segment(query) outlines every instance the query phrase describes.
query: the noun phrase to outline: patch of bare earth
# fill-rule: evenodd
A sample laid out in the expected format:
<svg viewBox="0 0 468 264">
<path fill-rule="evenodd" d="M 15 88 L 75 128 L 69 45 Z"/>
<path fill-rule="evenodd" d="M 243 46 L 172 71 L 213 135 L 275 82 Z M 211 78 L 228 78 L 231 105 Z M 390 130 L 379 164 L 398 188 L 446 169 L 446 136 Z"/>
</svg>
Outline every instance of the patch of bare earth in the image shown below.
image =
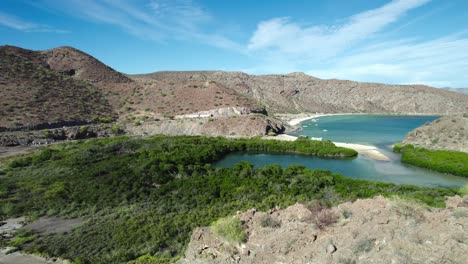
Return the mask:
<svg viewBox="0 0 468 264">
<path fill-rule="evenodd" d="M 468 197 L 463 198 L 457 197 L 449 198 L 446 209 L 427 208 L 421 205 L 401 200 L 389 200 L 379 196 L 372 199 L 358 200 L 353 203 L 345 203 L 331 209 L 325 209 L 297 204 L 284 209 L 273 209 L 267 212 L 258 212 L 251 210 L 237 215 L 243 224 L 247 237 L 246 244 L 231 244 L 214 235 L 208 227 L 196 229 L 193 233 L 184 258 L 178 263 L 353 263 L 466 263 L 466 253 L 468 249 Z"/>
</svg>

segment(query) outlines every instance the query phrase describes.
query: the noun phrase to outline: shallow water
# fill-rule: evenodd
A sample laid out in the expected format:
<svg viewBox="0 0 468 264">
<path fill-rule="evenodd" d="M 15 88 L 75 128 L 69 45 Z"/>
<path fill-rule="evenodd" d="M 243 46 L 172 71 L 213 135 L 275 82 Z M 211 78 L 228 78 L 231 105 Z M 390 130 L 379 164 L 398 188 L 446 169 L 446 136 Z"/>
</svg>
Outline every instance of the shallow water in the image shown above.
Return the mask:
<svg viewBox="0 0 468 264">
<path fill-rule="evenodd" d="M 428 122 L 430 122 L 438 118 L 437 116 L 393 116 L 371 115 L 343 115 L 341 116 L 328 116 L 307 120 L 301 123 L 303 129 L 290 134 L 295 136 L 304 135 L 311 137 L 320 137 L 338 142 L 351 143 L 356 143 L 374 145 L 380 147 L 385 147 L 400 141 L 405 137 L 408 132 Z"/>
<path fill-rule="evenodd" d="M 303 131 L 297 132 L 293 135 L 306 135 L 316 137 L 322 137 L 335 141 L 374 145 L 379 147 L 386 155 L 390 157 L 392 161 L 378 161 L 361 155 L 357 158 L 344 160 L 338 159 L 325 159 L 302 155 L 245 153 L 233 153 L 228 155 L 213 166 L 218 167 L 230 167 L 241 161 L 247 161 L 259 167 L 271 164 L 278 164 L 284 167 L 295 164 L 302 165 L 312 169 L 325 169 L 354 178 L 396 183 L 401 184 L 412 184 L 420 186 L 437 187 L 461 187 L 468 183 L 468 179 L 451 175 L 443 174 L 401 163 L 399 154 L 392 153 L 389 145 L 401 141 L 408 132 L 421 125 L 437 118 L 424 116 L 380 116 L 358 115 L 349 115 L 345 116 L 333 116 L 317 118 L 316 122 L 308 120 L 301 123 L 305 127 Z"/>
</svg>

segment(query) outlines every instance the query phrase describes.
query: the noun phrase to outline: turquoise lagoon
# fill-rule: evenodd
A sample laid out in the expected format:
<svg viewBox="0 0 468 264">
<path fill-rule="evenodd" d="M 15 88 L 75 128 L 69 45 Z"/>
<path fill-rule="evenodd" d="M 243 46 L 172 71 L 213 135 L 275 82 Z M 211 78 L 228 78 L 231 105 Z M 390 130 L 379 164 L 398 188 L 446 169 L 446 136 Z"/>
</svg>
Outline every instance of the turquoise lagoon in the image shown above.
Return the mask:
<svg viewBox="0 0 468 264">
<path fill-rule="evenodd" d="M 468 179 L 451 175 L 443 174 L 401 163 L 399 154 L 391 152 L 391 145 L 402 140 L 408 132 L 428 122 L 435 120 L 438 116 L 393 116 L 371 115 L 342 115 L 338 116 L 328 116 L 307 120 L 301 123 L 302 130 L 290 134 L 296 136 L 302 135 L 312 137 L 319 137 L 337 142 L 362 144 L 378 146 L 392 161 L 378 161 L 361 155 L 353 159 L 329 159 L 319 158 L 302 155 L 282 155 L 258 153 L 231 153 L 215 164 L 214 167 L 230 167 L 241 161 L 251 162 L 256 168 L 272 164 L 278 164 L 284 167 L 296 164 L 305 166 L 312 169 L 324 169 L 354 178 L 386 182 L 392 182 L 398 184 L 410 184 L 431 187 L 461 187 L 468 183 Z"/>
</svg>

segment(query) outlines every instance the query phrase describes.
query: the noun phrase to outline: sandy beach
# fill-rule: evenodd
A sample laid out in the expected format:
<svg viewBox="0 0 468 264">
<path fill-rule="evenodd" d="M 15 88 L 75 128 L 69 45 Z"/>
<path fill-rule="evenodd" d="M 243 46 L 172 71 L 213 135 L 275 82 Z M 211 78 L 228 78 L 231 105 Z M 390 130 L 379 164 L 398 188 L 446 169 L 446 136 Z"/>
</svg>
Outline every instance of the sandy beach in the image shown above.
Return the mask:
<svg viewBox="0 0 468 264">
<path fill-rule="evenodd" d="M 348 148 L 356 150 L 360 155 L 364 155 L 370 158 L 381 161 L 390 161 L 391 159 L 383 153 L 377 147 L 369 145 L 356 144 L 346 143 L 337 142 L 333 142 L 336 146 Z M 289 141 L 293 141 L 297 139 L 297 137 L 289 135 L 283 134 L 279 134 L 281 135 L 273 136 L 266 136 L 263 138 L 268 139 L 280 140 Z"/>
<path fill-rule="evenodd" d="M 304 113 L 302 114 L 286 114 L 278 115 L 279 118 L 286 122 L 291 126 L 296 126 L 300 124 L 302 122 L 310 119 L 322 117 L 327 116 L 348 115 L 357 115 L 361 113 L 336 113 L 332 114 L 318 113 L 313 114 L 309 113 Z"/>
</svg>

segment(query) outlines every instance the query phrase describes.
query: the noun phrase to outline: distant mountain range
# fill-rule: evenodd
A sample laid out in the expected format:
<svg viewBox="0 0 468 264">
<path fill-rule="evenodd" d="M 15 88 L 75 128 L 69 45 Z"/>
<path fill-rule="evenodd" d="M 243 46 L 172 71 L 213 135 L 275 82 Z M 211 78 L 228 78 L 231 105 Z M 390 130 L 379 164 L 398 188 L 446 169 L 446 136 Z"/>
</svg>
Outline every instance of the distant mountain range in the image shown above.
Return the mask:
<svg viewBox="0 0 468 264">
<path fill-rule="evenodd" d="M 453 92 L 460 93 L 468 95 L 468 88 L 442 88 L 445 90 Z"/>
<path fill-rule="evenodd" d="M 0 101 L 0 128 L 6 129 L 52 123 L 61 124 L 116 120 L 132 123 L 136 120 L 157 120 L 180 115 L 195 115 L 209 111 L 218 113 L 239 114 L 257 113 L 261 114 L 288 113 L 310 112 L 333 113 L 380 113 L 403 114 L 450 114 L 467 112 L 468 96 L 420 85 L 390 85 L 337 80 L 323 80 L 301 73 L 293 73 L 282 75 L 250 75 L 239 72 L 209 71 L 174 72 L 159 72 L 141 75 L 128 75 L 120 73 L 82 51 L 69 47 L 61 47 L 44 51 L 33 51 L 11 46 L 0 46 L 0 90 L 2 94 Z"/>
</svg>

